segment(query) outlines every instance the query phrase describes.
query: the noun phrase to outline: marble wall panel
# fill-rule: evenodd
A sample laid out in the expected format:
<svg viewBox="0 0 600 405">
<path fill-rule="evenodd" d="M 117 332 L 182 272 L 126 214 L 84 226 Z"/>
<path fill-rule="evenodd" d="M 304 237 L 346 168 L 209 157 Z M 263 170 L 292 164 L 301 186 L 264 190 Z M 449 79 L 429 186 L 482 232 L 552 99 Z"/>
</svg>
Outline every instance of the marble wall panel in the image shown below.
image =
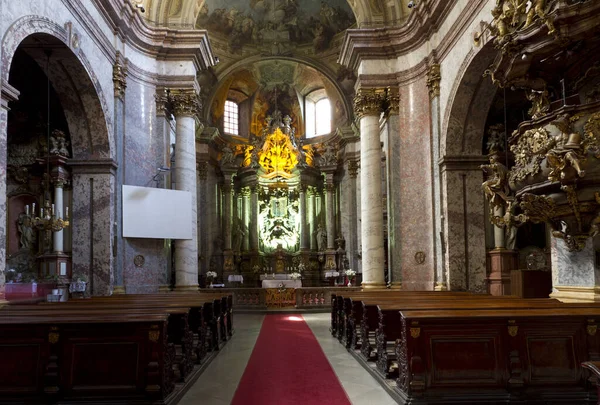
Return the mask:
<svg viewBox="0 0 600 405">
<path fill-rule="evenodd" d="M 483 293 L 487 291 L 486 278 L 486 261 L 484 199 L 481 189 L 482 175 L 479 171 L 471 170 L 442 170 L 442 177 L 443 195 L 442 206 L 444 221 L 444 238 L 443 242 L 445 246 L 444 265 L 449 290 L 457 291 L 466 290 Z"/>
<path fill-rule="evenodd" d="M 429 97 L 424 77 L 400 88 L 399 140 L 399 153 L 400 167 L 399 178 L 390 188 L 393 194 L 394 204 L 394 217 L 400 224 L 399 246 L 401 259 L 402 288 L 408 290 L 432 290 L 434 285 L 434 241 L 432 189 L 430 124 Z M 415 258 L 418 252 L 423 252 L 425 259 L 420 265 Z"/>
<path fill-rule="evenodd" d="M 566 286 L 593 287 L 600 286 L 600 274 L 598 269 L 595 265 L 595 251 L 592 238 L 588 239 L 583 250 L 579 252 L 570 252 L 562 239 L 551 237 L 551 255 L 553 286 Z"/>
<path fill-rule="evenodd" d="M 0 274 L 4 274 L 6 263 L 7 229 L 7 195 L 6 191 L 7 175 L 6 167 L 7 163 L 7 109 L 3 107 L 0 107 Z M 5 277 L 0 277 L 3 281 Z"/>
<path fill-rule="evenodd" d="M 115 179 L 113 173 L 82 173 L 74 172 L 72 178 L 73 189 L 72 234 L 73 246 L 72 250 L 73 258 L 72 267 L 74 276 L 81 274 L 87 275 L 90 281 L 90 287 L 92 295 L 111 295 L 114 284 L 114 253 L 113 248 L 114 224 L 114 193 Z"/>
<path fill-rule="evenodd" d="M 170 283 L 166 273 L 168 256 L 167 252 L 168 244 L 166 240 L 162 239 L 152 239 L 126 238 L 124 255 L 125 259 L 124 264 L 124 282 L 126 293 L 154 293 L 158 292 L 159 287 Z M 137 265 L 134 261 L 137 256 L 143 256 L 143 265 Z"/>
</svg>

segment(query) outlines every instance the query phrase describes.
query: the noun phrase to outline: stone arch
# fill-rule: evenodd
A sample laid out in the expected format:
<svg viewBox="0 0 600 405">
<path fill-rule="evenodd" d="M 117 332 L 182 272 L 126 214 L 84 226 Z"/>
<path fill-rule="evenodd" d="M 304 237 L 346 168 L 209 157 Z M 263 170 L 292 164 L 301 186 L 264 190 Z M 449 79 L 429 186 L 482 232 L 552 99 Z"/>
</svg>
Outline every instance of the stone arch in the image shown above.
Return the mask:
<svg viewBox="0 0 600 405">
<path fill-rule="evenodd" d="M 353 115 L 353 110 L 351 102 L 337 80 L 334 73 L 326 66 L 308 58 L 277 56 L 267 57 L 257 55 L 236 62 L 227 67 L 224 71 L 220 72 L 218 82 L 208 96 L 204 105 L 203 115 L 203 119 L 208 122 L 210 111 L 210 107 L 213 102 L 221 83 L 225 81 L 238 70 L 259 61 L 274 60 L 291 61 L 313 68 L 325 76 L 329 83 L 335 90 L 339 98 L 343 103 L 345 115 L 350 120 Z"/>
<path fill-rule="evenodd" d="M 107 295 L 112 293 L 114 262 L 112 253 L 114 213 L 115 172 L 113 133 L 111 114 L 99 81 L 91 65 L 68 26 L 64 27 L 49 19 L 37 16 L 26 16 L 12 23 L 2 39 L 2 70 L 1 75 L 2 83 L 8 83 L 11 64 L 16 51 L 28 39 L 37 38 L 52 48 L 52 54 L 47 72 L 53 87 L 61 102 L 71 137 L 73 157 L 69 162 L 72 168 L 73 199 L 71 208 L 72 254 L 72 264 L 73 274 L 86 274 L 90 281 L 90 290 L 95 295 Z M 30 46 L 26 51 L 30 57 L 46 71 L 46 56 L 39 46 Z M 0 266 L 4 267 L 5 236 L 0 234 Z M 0 153 L 6 157 L 6 133 L 0 135 Z M 6 193 L 6 176 L 0 176 L 0 192 Z M 1 162 L 0 172 L 7 170 L 5 157 Z M 4 206 L 6 196 L 2 195 L 0 202 Z"/>
<path fill-rule="evenodd" d="M 492 62 L 497 50 L 489 42 L 477 51 L 473 50 L 467 55 L 451 91 L 442 126 L 441 153 L 442 207 L 445 254 L 444 259 L 445 277 L 451 290 L 469 290 L 479 292 L 488 292 L 487 280 L 485 236 L 485 204 L 482 189 L 483 175 L 479 166 L 487 161 L 487 157 L 482 155 L 482 145 L 487 117 L 497 89 L 490 79 L 482 76 Z"/>
<path fill-rule="evenodd" d="M 60 41 L 65 47 L 57 50 L 61 54 L 59 59 L 51 59 L 49 75 L 63 105 L 70 105 L 72 109 L 65 112 L 74 143 L 78 143 L 77 147 L 73 144 L 73 150 L 77 149 L 76 159 L 112 159 L 114 154 L 111 117 L 104 93 L 90 63 L 83 52 L 79 47 L 69 47 L 71 41 L 68 37 L 68 32 L 65 28 L 46 18 L 35 16 L 26 16 L 13 23 L 2 40 L 2 81 L 8 83 L 9 76 L 12 59 L 17 49 L 25 39 L 33 35 L 46 34 Z M 30 54 L 40 66 L 44 66 L 45 55 L 41 52 Z M 87 122 L 87 128 L 80 128 L 80 117 L 85 115 Z"/>
</svg>

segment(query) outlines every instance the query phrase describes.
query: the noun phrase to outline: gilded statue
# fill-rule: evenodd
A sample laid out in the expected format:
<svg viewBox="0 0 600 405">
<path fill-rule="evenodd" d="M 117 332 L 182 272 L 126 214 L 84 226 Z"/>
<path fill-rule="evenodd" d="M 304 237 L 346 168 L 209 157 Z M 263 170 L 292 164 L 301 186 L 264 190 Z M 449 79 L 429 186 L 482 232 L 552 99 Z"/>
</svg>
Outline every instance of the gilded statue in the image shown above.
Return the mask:
<svg viewBox="0 0 600 405">
<path fill-rule="evenodd" d="M 552 181 L 561 181 L 569 180 L 568 168 L 571 167 L 576 171 L 578 177 L 584 177 L 586 172 L 582 168 L 583 163 L 585 163 L 585 156 L 582 152 L 581 138 L 580 134 L 571 130 L 571 122 L 569 114 L 561 114 L 551 123 L 561 131 L 560 135 L 554 138 L 551 144 L 551 149 L 547 152 L 546 156 L 548 164 L 552 169 L 547 178 Z"/>
<path fill-rule="evenodd" d="M 528 0 L 497 0 L 495 8 L 492 11 L 492 15 L 494 19 L 492 23 L 492 28 L 494 32 L 498 37 L 495 42 L 499 45 L 502 45 L 506 40 L 506 36 L 517 30 L 524 22 L 525 18 L 525 11 Z"/>
<path fill-rule="evenodd" d="M 506 202 L 509 194 L 508 175 L 509 171 L 505 165 L 499 162 L 499 156 L 495 154 L 489 155 L 490 164 L 481 165 L 480 168 L 491 177 L 483 183 L 482 187 L 489 201 L 492 206 L 501 206 L 505 200 Z"/>
<path fill-rule="evenodd" d="M 532 106 L 528 112 L 533 119 L 537 119 L 542 117 L 547 114 L 550 109 L 550 102 L 548 96 L 548 92 L 545 88 L 542 90 L 530 90 L 527 94 L 527 99 L 532 102 Z"/>
<path fill-rule="evenodd" d="M 531 6 L 527 14 L 527 20 L 526 18 L 525 28 L 529 27 L 534 21 L 537 16 L 547 25 L 549 35 L 554 34 L 556 30 L 554 26 L 553 20 L 548 14 L 549 11 L 547 6 L 548 0 L 531 0 Z"/>
<path fill-rule="evenodd" d="M 24 249 L 31 250 L 34 246 L 34 237 L 35 237 L 33 228 L 31 226 L 31 220 L 29 216 L 24 213 L 20 213 L 17 221 L 18 225 L 18 230 L 20 234 L 20 249 Z"/>
</svg>

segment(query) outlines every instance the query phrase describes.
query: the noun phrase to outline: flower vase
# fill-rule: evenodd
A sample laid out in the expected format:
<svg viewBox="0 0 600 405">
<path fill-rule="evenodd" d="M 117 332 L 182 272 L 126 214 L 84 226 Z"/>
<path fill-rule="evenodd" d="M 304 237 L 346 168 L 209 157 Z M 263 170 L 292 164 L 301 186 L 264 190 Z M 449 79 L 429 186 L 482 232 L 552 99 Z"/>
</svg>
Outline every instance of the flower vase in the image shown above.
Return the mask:
<svg viewBox="0 0 600 405">
<path fill-rule="evenodd" d="M 207 287 L 209 288 L 213 288 L 213 283 L 211 279 L 209 286 Z"/>
<path fill-rule="evenodd" d="M 353 286 L 352 283 L 352 279 L 349 278 L 348 280 L 347 287 L 351 287 Z"/>
</svg>

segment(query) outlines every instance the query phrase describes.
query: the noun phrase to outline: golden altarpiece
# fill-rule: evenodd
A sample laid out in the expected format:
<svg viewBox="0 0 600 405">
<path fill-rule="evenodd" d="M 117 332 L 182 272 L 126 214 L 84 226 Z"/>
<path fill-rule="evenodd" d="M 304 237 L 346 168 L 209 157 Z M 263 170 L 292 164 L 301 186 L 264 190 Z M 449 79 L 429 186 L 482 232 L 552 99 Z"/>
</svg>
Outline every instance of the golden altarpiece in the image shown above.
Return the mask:
<svg viewBox="0 0 600 405">
<path fill-rule="evenodd" d="M 251 135 L 249 140 L 238 138 L 227 141 L 217 135 L 221 143 L 219 150 L 219 171 L 222 176 L 221 193 L 221 245 L 213 252 L 208 269 L 217 272 L 226 283 L 234 275 L 242 275 L 244 279 L 258 281 L 263 274 L 271 275 L 301 272 L 304 286 L 319 285 L 326 281 L 325 273 L 330 274 L 348 267 L 343 237 L 336 230 L 339 217 L 339 199 L 337 180 L 339 173 L 339 150 L 340 138 L 336 133 L 323 142 L 308 144 L 296 134 L 291 117 L 276 110 L 266 118 L 264 126 L 259 135 Z"/>
</svg>

